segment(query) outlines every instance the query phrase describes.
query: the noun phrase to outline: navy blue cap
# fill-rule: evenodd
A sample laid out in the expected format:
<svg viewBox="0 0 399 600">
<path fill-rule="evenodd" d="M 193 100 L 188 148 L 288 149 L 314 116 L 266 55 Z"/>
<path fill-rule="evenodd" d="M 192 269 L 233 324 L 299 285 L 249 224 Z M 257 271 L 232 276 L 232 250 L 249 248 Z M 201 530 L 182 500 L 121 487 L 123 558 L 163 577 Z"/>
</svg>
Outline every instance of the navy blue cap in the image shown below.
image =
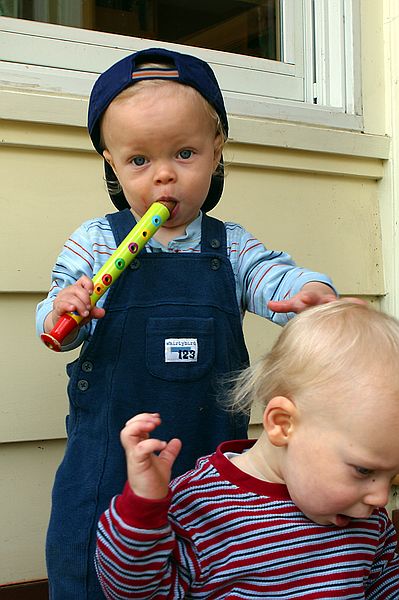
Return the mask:
<svg viewBox="0 0 399 600">
<path fill-rule="evenodd" d="M 135 53 L 124 58 L 113 65 L 102 74 L 95 83 L 90 96 L 88 112 L 88 129 L 93 144 L 97 152 L 101 155 L 104 149 L 101 145 L 100 125 L 101 119 L 106 109 L 115 97 L 125 89 L 137 82 L 149 79 L 166 79 L 190 86 L 197 90 L 216 110 L 226 135 L 228 134 L 228 121 L 222 94 L 214 73 L 207 63 L 196 57 L 161 48 L 149 48 Z M 209 191 L 202 207 L 203 212 L 211 211 L 220 199 L 223 190 L 224 180 L 222 167 L 219 173 L 213 175 Z M 111 200 L 119 210 L 130 207 L 122 191 L 115 193 L 110 193 Z M 139 65 L 147 62 L 161 64 L 166 62 L 174 64 L 174 68 L 143 68 Z M 107 180 L 116 181 L 116 177 L 111 167 L 105 161 L 105 172 Z M 223 167 L 223 158 L 221 162 Z"/>
</svg>

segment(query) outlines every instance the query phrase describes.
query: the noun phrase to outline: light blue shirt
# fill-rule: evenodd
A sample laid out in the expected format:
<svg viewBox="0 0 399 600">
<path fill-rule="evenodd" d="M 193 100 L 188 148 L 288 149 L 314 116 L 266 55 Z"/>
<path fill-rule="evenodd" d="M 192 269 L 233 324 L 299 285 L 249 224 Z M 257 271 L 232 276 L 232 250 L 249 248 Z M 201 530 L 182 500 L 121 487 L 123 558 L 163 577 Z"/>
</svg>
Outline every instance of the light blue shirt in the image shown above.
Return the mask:
<svg viewBox="0 0 399 600">
<path fill-rule="evenodd" d="M 231 222 L 226 222 L 227 255 L 230 260 L 236 283 L 236 297 L 243 317 L 247 310 L 282 325 L 294 315 L 290 313 L 273 313 L 267 307 L 269 300 L 282 300 L 294 296 L 307 283 L 315 281 L 327 284 L 335 290 L 329 277 L 297 266 L 287 253 L 268 249 L 241 226 Z M 75 231 L 65 243 L 51 274 L 51 286 L 48 295 L 37 307 L 36 322 L 38 336 L 43 332 L 44 320 L 53 307 L 53 301 L 60 290 L 74 283 L 83 275 L 93 278 L 108 259 L 116 248 L 116 242 L 108 220 L 104 217 L 86 221 Z M 151 252 L 200 252 L 202 212 L 198 217 L 187 226 L 185 235 L 170 241 L 166 247 L 152 237 L 144 249 Z M 70 345 L 63 346 L 63 350 L 69 350 L 78 346 L 94 332 L 97 321 L 93 320 L 86 326 L 81 328 L 77 337 Z M 105 301 L 107 292 L 97 302 L 97 307 L 102 307 Z"/>
</svg>

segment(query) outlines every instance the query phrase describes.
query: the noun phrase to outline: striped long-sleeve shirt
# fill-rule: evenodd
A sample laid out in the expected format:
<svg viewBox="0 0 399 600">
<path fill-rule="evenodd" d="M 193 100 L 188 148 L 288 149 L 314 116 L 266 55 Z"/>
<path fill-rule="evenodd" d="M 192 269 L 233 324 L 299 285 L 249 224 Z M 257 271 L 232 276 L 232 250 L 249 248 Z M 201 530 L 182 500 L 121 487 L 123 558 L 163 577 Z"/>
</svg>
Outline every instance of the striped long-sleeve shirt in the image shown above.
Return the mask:
<svg viewBox="0 0 399 600">
<path fill-rule="evenodd" d="M 272 313 L 267 306 L 269 300 L 279 300 L 293 297 L 307 282 L 316 281 L 325 283 L 334 289 L 330 279 L 322 274 L 298 267 L 287 253 L 268 249 L 238 224 L 225 222 L 228 256 L 235 276 L 237 301 L 243 315 L 247 310 L 283 325 L 291 315 Z M 105 217 L 87 221 L 78 228 L 65 243 L 51 274 L 51 286 L 48 296 L 38 305 L 36 317 L 37 333 L 42 334 L 45 317 L 52 309 L 54 299 L 60 290 L 76 282 L 83 274 L 91 278 L 98 272 L 116 248 L 114 236 L 108 221 Z M 146 246 L 146 251 L 183 252 L 200 252 L 202 214 L 188 226 L 184 236 L 174 239 L 165 247 L 152 238 Z M 63 350 L 69 350 L 79 345 L 93 333 L 97 321 L 93 320 L 85 327 L 80 328 L 79 333 L 74 342 L 67 346 L 63 346 Z M 98 300 L 97 307 L 103 307 L 107 293 Z"/>
<path fill-rule="evenodd" d="M 238 441 L 223 443 L 214 455 L 199 460 L 196 469 L 172 481 L 168 498 L 158 501 L 136 497 L 127 485 L 122 495 L 114 498 L 109 509 L 102 517 L 99 525 L 96 561 L 97 571 L 106 597 L 110 599 L 134 599 L 177 600 L 182 599 L 233 600 L 259 598 L 266 600 L 366 599 L 371 600 L 399 600 L 399 558 L 395 551 L 396 542 L 394 529 L 384 509 L 375 510 L 369 519 L 353 519 L 346 528 L 319 525 L 306 518 L 292 502 L 284 485 L 267 483 L 242 472 L 228 459 L 228 453 L 242 452 L 251 442 Z"/>
</svg>

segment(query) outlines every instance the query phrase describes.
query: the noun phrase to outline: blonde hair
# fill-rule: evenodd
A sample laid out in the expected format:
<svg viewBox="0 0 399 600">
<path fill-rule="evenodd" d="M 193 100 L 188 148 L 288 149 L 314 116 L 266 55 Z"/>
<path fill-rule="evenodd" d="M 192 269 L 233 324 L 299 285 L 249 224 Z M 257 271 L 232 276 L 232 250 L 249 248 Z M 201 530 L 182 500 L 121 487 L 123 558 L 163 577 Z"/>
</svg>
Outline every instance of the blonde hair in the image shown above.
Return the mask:
<svg viewBox="0 0 399 600">
<path fill-rule="evenodd" d="M 275 396 L 283 396 L 293 399 L 306 397 L 331 384 L 339 387 L 353 385 L 354 378 L 358 387 L 367 383 L 367 375 L 377 373 L 385 378 L 390 388 L 399 392 L 399 322 L 392 317 L 367 306 L 342 300 L 309 309 L 294 317 L 285 327 L 269 353 L 256 363 L 237 376 L 233 382 L 232 396 L 227 402 L 228 408 L 235 412 L 249 414 L 253 403 L 260 403 L 263 408 Z"/>
</svg>

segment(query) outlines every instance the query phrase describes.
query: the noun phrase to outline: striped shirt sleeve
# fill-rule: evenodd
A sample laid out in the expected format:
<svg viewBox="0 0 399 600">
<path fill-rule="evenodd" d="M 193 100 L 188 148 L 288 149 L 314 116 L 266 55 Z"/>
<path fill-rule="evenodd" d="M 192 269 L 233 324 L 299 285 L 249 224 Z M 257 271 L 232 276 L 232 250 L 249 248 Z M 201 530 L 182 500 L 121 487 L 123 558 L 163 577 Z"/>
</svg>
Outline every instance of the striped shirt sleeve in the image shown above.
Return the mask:
<svg viewBox="0 0 399 600">
<path fill-rule="evenodd" d="M 367 587 L 366 596 L 367 600 L 381 600 L 395 598 L 399 598 L 398 584 L 399 556 L 396 552 L 397 540 L 397 535 L 393 525 L 389 518 L 385 509 L 379 509 L 380 528 L 379 543 L 369 576 L 367 583 Z"/>
<path fill-rule="evenodd" d="M 36 312 L 36 329 L 39 336 L 44 330 L 44 323 L 46 316 L 52 311 L 54 300 L 60 290 L 75 283 L 83 274 L 91 279 L 100 269 L 116 248 L 115 239 L 107 219 L 104 217 L 87 221 L 80 226 L 68 239 L 65 243 L 52 270 L 50 290 L 46 298 L 38 304 Z M 62 350 L 66 351 L 78 347 L 94 330 L 97 321 L 93 321 L 85 326 L 79 328 L 78 335 L 73 342 L 68 345 L 63 345 Z M 102 307 L 105 301 L 107 292 L 97 302 L 97 307 Z"/>
<path fill-rule="evenodd" d="M 149 500 L 136 496 L 126 484 L 123 494 L 114 498 L 109 508 L 102 516 L 98 527 L 95 563 L 98 576 L 105 596 L 109 599 L 133 598 L 143 600 L 150 598 L 171 598 L 175 600 L 184 599 L 191 582 L 191 574 L 199 573 L 196 555 L 191 542 L 187 536 L 176 536 L 168 520 L 168 509 L 170 505 L 171 495 L 163 500 Z"/>
<path fill-rule="evenodd" d="M 295 315 L 291 313 L 283 314 L 274 313 L 268 309 L 268 301 L 273 300 L 284 300 L 290 298 L 299 292 L 306 283 L 313 282 L 319 282 L 327 284 L 336 293 L 331 280 L 328 276 L 297 266 L 289 254 L 282 251 L 269 250 L 258 240 L 237 223 L 225 223 L 229 256 L 235 277 L 239 304 L 243 314 L 247 310 L 279 324 L 284 324 Z"/>
</svg>

